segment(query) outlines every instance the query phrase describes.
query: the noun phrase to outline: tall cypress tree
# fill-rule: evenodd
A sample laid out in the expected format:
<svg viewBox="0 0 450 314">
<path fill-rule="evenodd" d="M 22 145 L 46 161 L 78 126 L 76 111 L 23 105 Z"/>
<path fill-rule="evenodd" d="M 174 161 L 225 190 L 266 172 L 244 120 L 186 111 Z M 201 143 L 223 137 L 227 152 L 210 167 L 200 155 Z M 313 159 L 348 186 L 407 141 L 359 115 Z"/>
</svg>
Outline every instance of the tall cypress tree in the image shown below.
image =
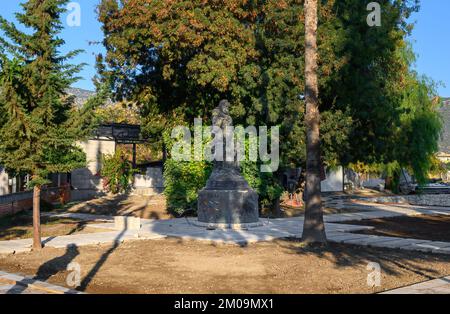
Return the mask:
<svg viewBox="0 0 450 314">
<path fill-rule="evenodd" d="M 22 13 L 16 13 L 16 20 L 27 28 L 26 32 L 19 30 L 14 24 L 0 17 L 0 28 L 5 36 L 0 39 L 0 111 L 3 115 L 0 131 L 0 161 L 12 174 L 26 173 L 31 175 L 30 187 L 33 187 L 33 226 L 34 233 L 33 249 L 42 249 L 40 234 L 40 196 L 42 186 L 48 183 L 47 179 L 50 173 L 69 172 L 85 164 L 85 154 L 75 146 L 75 141 L 86 135 L 81 120 L 87 116 L 85 111 L 76 111 L 73 106 L 73 97 L 68 96 L 65 91 L 77 79 L 76 75 L 83 65 L 71 65 L 66 62 L 81 51 L 75 51 L 62 55 L 58 50 L 65 42 L 57 36 L 63 28 L 60 18 L 66 7 L 67 0 L 30 0 L 22 5 Z"/>
</svg>

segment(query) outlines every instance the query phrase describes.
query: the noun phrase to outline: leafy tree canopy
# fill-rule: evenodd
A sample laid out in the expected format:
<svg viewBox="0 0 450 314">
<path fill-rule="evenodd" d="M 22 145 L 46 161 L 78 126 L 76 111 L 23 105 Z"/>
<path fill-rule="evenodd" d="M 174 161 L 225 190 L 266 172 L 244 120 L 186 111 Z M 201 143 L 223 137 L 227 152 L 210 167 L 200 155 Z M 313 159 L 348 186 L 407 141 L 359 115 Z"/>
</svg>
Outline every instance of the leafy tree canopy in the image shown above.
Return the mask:
<svg viewBox="0 0 450 314">
<path fill-rule="evenodd" d="M 269 0 L 259 1 L 237 0 L 218 1 L 122 0 L 103 0 L 99 7 L 99 20 L 103 23 L 107 53 L 103 60 L 105 65 L 102 74 L 109 79 L 116 98 L 136 103 L 140 109 L 147 132 L 158 134 L 175 124 L 191 123 L 194 117 L 209 118 L 211 111 L 221 98 L 227 98 L 233 104 L 232 113 L 237 123 L 260 125 L 279 125 L 281 129 L 281 155 L 284 166 L 302 165 L 305 161 L 304 90 L 304 0 Z M 419 8 L 419 0 L 380 0 L 382 10 L 382 27 L 368 27 L 366 1 L 354 0 L 320 0 L 318 29 L 320 105 L 322 113 L 322 150 L 325 161 L 329 165 L 354 162 L 397 164 L 412 167 L 420 175 L 426 173 L 428 165 L 427 158 L 433 153 L 439 128 L 435 111 L 430 102 L 433 87 L 410 70 L 412 63 L 406 37 L 413 27 L 407 23 L 409 16 Z M 421 134 L 414 141 L 405 141 L 412 132 Z"/>
</svg>

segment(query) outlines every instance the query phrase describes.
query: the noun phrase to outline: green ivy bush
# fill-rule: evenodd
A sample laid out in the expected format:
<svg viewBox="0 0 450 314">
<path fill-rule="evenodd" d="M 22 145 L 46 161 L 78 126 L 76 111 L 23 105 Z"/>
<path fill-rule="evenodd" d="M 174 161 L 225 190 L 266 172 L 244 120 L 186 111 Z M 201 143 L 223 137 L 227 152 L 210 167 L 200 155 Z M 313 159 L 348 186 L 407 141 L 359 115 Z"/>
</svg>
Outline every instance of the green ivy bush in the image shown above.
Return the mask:
<svg viewBox="0 0 450 314">
<path fill-rule="evenodd" d="M 284 190 L 280 183 L 278 178 L 275 173 L 260 172 L 260 168 L 261 164 L 259 163 L 246 161 L 246 162 L 241 163 L 241 172 L 244 177 L 252 188 L 258 193 L 260 209 L 265 208 L 271 209 L 273 205 L 274 206 L 276 202 L 281 196 Z"/>
<path fill-rule="evenodd" d="M 102 157 L 102 163 L 101 176 L 103 180 L 103 186 L 106 191 L 115 194 L 123 193 L 127 193 L 131 189 L 133 180 L 133 176 L 136 171 L 132 167 L 132 163 L 128 159 L 126 154 L 122 149 L 117 149 L 114 154 L 104 154 Z"/>
<path fill-rule="evenodd" d="M 212 168 L 212 164 L 210 163 L 197 161 L 177 161 L 170 159 L 166 161 L 164 169 L 164 183 L 165 187 L 164 194 L 166 195 L 169 212 L 178 217 L 187 214 L 195 214 L 197 210 L 197 205 L 198 193 L 205 185 L 210 175 Z"/>
</svg>

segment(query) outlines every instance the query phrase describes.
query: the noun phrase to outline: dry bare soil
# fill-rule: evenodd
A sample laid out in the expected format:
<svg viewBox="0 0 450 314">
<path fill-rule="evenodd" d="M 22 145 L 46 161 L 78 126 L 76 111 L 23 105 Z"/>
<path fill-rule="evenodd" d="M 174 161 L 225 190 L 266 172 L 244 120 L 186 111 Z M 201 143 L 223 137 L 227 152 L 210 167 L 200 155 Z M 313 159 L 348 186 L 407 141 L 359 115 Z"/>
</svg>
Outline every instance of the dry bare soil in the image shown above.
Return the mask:
<svg viewBox="0 0 450 314">
<path fill-rule="evenodd" d="M 167 210 L 167 202 L 164 195 L 154 195 L 150 196 L 140 195 L 112 195 L 65 206 L 59 211 L 63 212 L 82 213 L 117 216 L 118 215 L 133 216 L 148 219 L 165 219 L 176 218 Z M 263 209 L 261 213 L 261 217 L 294 217 L 304 215 L 304 207 L 297 207 L 289 206 L 288 200 L 283 200 L 281 213 L 275 213 L 270 209 Z M 353 212 L 357 212 L 362 210 L 351 208 L 344 208 L 340 209 L 324 207 L 324 214 L 333 214 Z"/>
<path fill-rule="evenodd" d="M 167 219 L 174 218 L 167 210 L 166 201 L 164 195 L 144 196 L 146 195 L 111 195 L 83 202 L 71 206 L 67 206 L 62 210 L 65 211 L 75 213 L 82 213 L 117 216 L 117 215 L 138 217 L 146 219 Z"/>
<path fill-rule="evenodd" d="M 66 286 L 67 265 L 72 262 L 80 263 L 82 281 L 80 290 L 92 293 L 344 293 L 373 293 L 445 276 L 450 274 L 450 257 L 400 251 L 374 249 L 332 244 L 325 248 L 307 248 L 300 242 L 293 240 L 281 240 L 273 242 L 258 243 L 243 247 L 232 245 L 213 245 L 208 243 L 192 241 L 183 242 L 177 239 L 128 241 L 120 245 L 107 245 L 83 247 L 73 247 L 67 250 L 47 248 L 40 252 L 4 256 L 0 256 L 0 270 L 35 276 L 39 279 Z M 366 269 L 369 262 L 379 262 L 382 268 L 382 286 L 376 289 L 367 286 L 367 277 L 370 271 Z"/>
</svg>

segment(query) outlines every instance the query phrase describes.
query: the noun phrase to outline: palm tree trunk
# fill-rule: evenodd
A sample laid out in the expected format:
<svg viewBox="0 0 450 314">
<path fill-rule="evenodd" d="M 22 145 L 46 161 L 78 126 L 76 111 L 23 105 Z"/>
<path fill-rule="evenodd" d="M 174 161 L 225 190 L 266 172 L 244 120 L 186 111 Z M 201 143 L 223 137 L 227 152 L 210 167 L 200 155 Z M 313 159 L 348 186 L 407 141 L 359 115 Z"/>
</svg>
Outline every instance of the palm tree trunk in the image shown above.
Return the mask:
<svg viewBox="0 0 450 314">
<path fill-rule="evenodd" d="M 320 117 L 318 97 L 317 58 L 318 60 L 317 43 L 318 5 L 317 0 L 305 0 L 305 88 L 306 110 L 305 122 L 307 131 L 307 144 L 306 179 L 305 215 L 302 239 L 308 243 L 326 243 L 325 225 L 324 226 L 320 183 L 321 185 L 320 170 L 321 165 L 320 150 Z"/>
<path fill-rule="evenodd" d="M 35 187 L 34 185 L 33 196 L 33 248 L 34 250 L 38 250 L 42 249 L 41 235 L 40 216 L 40 204 L 41 186 L 36 185 Z"/>
</svg>

